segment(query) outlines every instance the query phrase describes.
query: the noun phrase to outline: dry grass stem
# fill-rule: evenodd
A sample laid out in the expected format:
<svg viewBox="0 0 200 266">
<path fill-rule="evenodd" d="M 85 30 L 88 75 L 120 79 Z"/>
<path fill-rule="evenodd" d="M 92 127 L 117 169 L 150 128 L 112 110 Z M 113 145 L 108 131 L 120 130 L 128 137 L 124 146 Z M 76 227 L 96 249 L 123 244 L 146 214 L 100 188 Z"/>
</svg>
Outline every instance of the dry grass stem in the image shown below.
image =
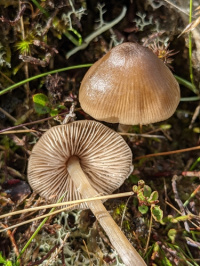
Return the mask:
<svg viewBox="0 0 200 266">
<path fill-rule="evenodd" d="M 22 210 L 17 211 L 5 214 L 0 216 L 0 219 L 10 216 L 19 214 L 29 212 L 35 211 L 48 208 L 59 207 L 67 205 L 83 203 L 84 202 L 99 200 L 110 199 L 122 197 L 132 196 L 135 193 L 131 192 L 124 192 L 126 193 L 121 193 L 110 195 L 100 196 L 93 198 L 84 199 L 72 201 L 59 203 L 52 204 L 41 206 L 36 207 Z"/>
<path fill-rule="evenodd" d="M 145 155 L 134 158 L 134 160 L 138 160 L 151 157 L 162 156 L 174 154 L 185 152 L 190 152 L 188 151 L 196 150 L 200 149 L 200 146 L 196 146 L 196 147 L 187 148 L 178 150 L 171 151 L 158 153 Z"/>
<path fill-rule="evenodd" d="M 59 213 L 63 211 L 70 210 L 72 206 L 73 207 L 74 207 L 78 205 L 79 204 L 74 204 L 74 205 L 66 207 L 67 208 L 63 208 L 59 210 L 46 214 L 42 215 L 32 219 L 19 223 L 9 227 L 3 228 L 5 229 L 0 230 L 0 232 L 2 232 L 18 227 L 22 225 L 24 225 L 31 222 L 44 218 L 49 217 L 47 216 L 51 216 L 55 214 Z"/>
<path fill-rule="evenodd" d="M 0 131 L 0 134 L 15 134 L 24 133 L 37 132 L 36 130 L 28 129 L 26 130 L 12 130 L 3 132 L 1 133 Z"/>
</svg>

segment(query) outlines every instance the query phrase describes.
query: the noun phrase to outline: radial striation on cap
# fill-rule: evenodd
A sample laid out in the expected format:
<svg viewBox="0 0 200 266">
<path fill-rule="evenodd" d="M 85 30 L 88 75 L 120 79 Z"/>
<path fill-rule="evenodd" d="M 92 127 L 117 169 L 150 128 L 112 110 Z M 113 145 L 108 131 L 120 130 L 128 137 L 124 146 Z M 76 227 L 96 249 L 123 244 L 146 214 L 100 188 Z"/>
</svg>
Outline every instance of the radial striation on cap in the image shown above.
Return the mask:
<svg viewBox="0 0 200 266">
<path fill-rule="evenodd" d="M 78 121 L 65 125 L 56 126 L 47 131 L 40 139 L 33 149 L 28 164 L 28 179 L 32 189 L 48 200 L 51 196 L 55 196 L 52 201 L 56 202 L 66 191 L 67 193 L 63 201 L 76 200 L 82 198 L 73 183 L 67 171 L 67 163 L 70 157 L 75 155 L 79 158 L 81 166 L 85 174 L 87 175 L 92 186 L 99 194 L 110 194 L 120 186 L 128 176 L 132 168 L 132 154 L 130 149 L 121 136 L 109 128 L 98 122 L 85 120 L 83 121 Z M 87 204 L 81 204 L 80 208 L 87 208 Z"/>
<path fill-rule="evenodd" d="M 87 72 L 82 81 L 79 94 L 79 99 L 82 109 L 91 116 L 98 120 L 114 123 L 118 123 L 130 125 L 141 124 L 148 124 L 164 120 L 170 117 L 175 111 L 180 100 L 180 91 L 178 83 L 169 69 L 151 50 L 136 43 L 124 43 L 112 49 L 92 66 Z"/>
</svg>

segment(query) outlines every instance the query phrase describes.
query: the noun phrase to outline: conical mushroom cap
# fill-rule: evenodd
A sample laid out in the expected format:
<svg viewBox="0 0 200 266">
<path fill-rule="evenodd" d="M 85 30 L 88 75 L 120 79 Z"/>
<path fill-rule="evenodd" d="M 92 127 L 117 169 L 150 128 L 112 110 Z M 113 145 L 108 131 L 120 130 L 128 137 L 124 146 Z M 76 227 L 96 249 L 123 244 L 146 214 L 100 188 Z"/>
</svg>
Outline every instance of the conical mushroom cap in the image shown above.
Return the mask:
<svg viewBox="0 0 200 266">
<path fill-rule="evenodd" d="M 54 195 L 56 196 L 53 200 L 55 203 L 66 191 L 67 193 L 63 201 L 68 201 L 82 199 L 81 195 L 77 190 L 73 183 L 67 170 L 67 162 L 71 156 L 75 155 L 79 158 L 82 169 L 88 177 L 91 184 L 100 195 L 109 194 L 111 193 L 119 187 L 129 175 L 132 168 L 132 154 L 130 149 L 121 136 L 109 128 L 98 122 L 85 120 L 83 121 L 78 121 L 65 125 L 56 126 L 47 131 L 40 139 L 34 147 L 28 162 L 28 180 L 32 188 L 43 197 L 47 199 Z M 81 208 L 86 208 L 87 204 L 81 204 Z"/>
<path fill-rule="evenodd" d="M 180 100 L 180 91 L 178 83 L 166 65 L 149 49 L 135 43 L 124 43 L 112 49 L 92 66 L 87 72 L 82 81 L 79 94 L 79 99 L 82 109 L 91 116 L 98 120 L 114 123 L 118 123 L 130 125 L 141 124 L 148 124 L 164 120 L 170 117 L 175 111 Z"/>
</svg>

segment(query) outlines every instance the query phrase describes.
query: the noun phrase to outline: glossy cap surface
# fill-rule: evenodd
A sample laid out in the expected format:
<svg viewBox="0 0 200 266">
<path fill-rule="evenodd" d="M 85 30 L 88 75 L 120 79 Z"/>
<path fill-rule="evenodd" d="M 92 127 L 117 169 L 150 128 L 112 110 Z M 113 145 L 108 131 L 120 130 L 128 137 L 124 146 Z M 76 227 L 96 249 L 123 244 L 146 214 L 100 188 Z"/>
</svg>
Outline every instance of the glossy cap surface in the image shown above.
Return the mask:
<svg viewBox="0 0 200 266">
<path fill-rule="evenodd" d="M 82 81 L 79 94 L 79 99 L 82 109 L 91 116 L 98 120 L 114 123 L 118 123 L 130 125 L 141 124 L 148 124 L 164 120 L 170 117 L 175 111 L 180 100 L 180 91 L 178 83 L 169 69 L 151 50 L 135 43 L 124 43 L 112 49 L 92 66 L 87 72 Z"/>
</svg>

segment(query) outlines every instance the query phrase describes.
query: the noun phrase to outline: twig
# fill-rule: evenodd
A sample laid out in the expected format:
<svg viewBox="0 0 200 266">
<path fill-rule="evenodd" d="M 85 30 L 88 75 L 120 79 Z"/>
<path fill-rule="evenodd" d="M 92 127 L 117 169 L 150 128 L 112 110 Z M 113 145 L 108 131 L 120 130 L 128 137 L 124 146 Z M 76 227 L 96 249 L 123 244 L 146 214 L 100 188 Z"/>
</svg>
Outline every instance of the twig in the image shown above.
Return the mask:
<svg viewBox="0 0 200 266">
<path fill-rule="evenodd" d="M 176 5 L 168 0 L 163 0 L 166 2 L 170 5 L 174 7 L 176 9 L 188 16 L 191 16 L 189 14 L 182 9 L 180 8 Z"/>
<path fill-rule="evenodd" d="M 142 134 L 130 133 L 118 132 L 119 134 L 123 136 L 123 135 L 128 136 L 144 137 L 149 138 L 154 138 L 167 139 L 165 137 L 160 135 L 156 135 Z"/>
<path fill-rule="evenodd" d="M 0 70 L 0 74 L 11 83 L 14 84 L 16 83 L 13 81 L 8 77 L 1 71 Z"/>
<path fill-rule="evenodd" d="M 150 219 L 149 230 L 148 237 L 146 243 L 145 249 L 144 250 L 144 254 L 142 255 L 145 255 L 148 249 L 149 244 L 150 240 L 151 233 L 152 227 L 152 219 L 153 215 L 152 217 L 152 212 L 151 210 L 151 215 Z"/>
<path fill-rule="evenodd" d="M 193 246 L 191 247 L 195 247 L 199 249 L 200 249 L 200 243 L 191 239 L 192 238 L 186 237 L 185 238 L 186 240 L 188 245 Z"/>
<path fill-rule="evenodd" d="M 164 252 L 168 253 L 173 257 L 171 258 L 175 258 L 177 261 L 178 262 L 179 261 L 179 257 L 177 251 L 176 250 L 171 248 L 165 245 L 167 244 L 163 243 L 162 245 L 162 242 L 159 242 L 159 246 L 161 246 L 164 251 Z M 172 265 L 178 265 L 178 263 L 174 264 Z M 176 260 L 172 260 L 173 262 Z"/>
<path fill-rule="evenodd" d="M 8 118 L 13 122 L 14 122 L 18 121 L 6 111 L 2 108 L 0 106 L 0 112 L 1 112 Z"/>
<path fill-rule="evenodd" d="M 25 4 L 24 6 L 23 4 L 22 7 L 20 7 L 19 11 L 15 19 L 14 20 L 10 20 L 2 16 L 1 18 L 0 16 L 0 21 L 4 22 L 2 23 L 7 23 L 11 25 L 12 26 L 14 26 L 20 19 L 20 18 L 23 14 L 26 8 Z"/>
<path fill-rule="evenodd" d="M 14 251 L 17 257 L 18 255 L 19 257 L 19 253 L 18 248 L 15 241 L 14 237 L 13 232 L 10 231 L 7 225 L 5 225 L 1 223 L 0 224 L 1 226 L 5 228 L 6 231 L 7 229 L 7 235 L 8 235 L 14 249 Z"/>
<path fill-rule="evenodd" d="M 69 232 L 65 235 L 64 239 L 58 248 L 57 247 L 59 245 L 56 245 L 56 247 L 54 254 L 53 252 L 50 253 L 52 253 L 50 258 L 49 259 L 44 265 L 45 266 L 46 266 L 50 265 L 50 261 L 52 263 L 56 258 L 60 252 L 63 248 L 66 241 L 70 234 L 70 232 Z"/>
<path fill-rule="evenodd" d="M 182 215 L 180 211 L 172 205 L 172 204 L 165 200 L 165 203 L 168 205 L 178 213 L 181 215 Z"/>
<path fill-rule="evenodd" d="M 6 132 L 11 130 L 26 126 L 33 125 L 38 123 L 42 123 L 42 122 L 50 120 L 56 118 L 58 115 L 54 115 L 56 116 L 49 117 L 42 119 L 31 122 L 26 123 L 11 127 L 1 130 L 0 129 L 0 133 Z M 59 115 L 63 115 L 69 112 L 67 111 L 65 112 L 59 114 Z"/>
<path fill-rule="evenodd" d="M 200 177 L 200 171 L 186 171 L 182 172 L 183 177 L 184 176 L 194 177 L 197 176 L 195 177 Z"/>
<path fill-rule="evenodd" d="M 200 149 L 200 146 L 196 146 L 196 147 L 187 148 L 173 151 L 164 152 L 152 154 L 145 155 L 134 158 L 134 160 L 139 160 L 145 158 L 160 156 L 162 156 L 174 154 L 179 153 L 186 152 L 194 150 L 196 150 Z"/>
<path fill-rule="evenodd" d="M 70 121 L 74 121 L 75 116 L 76 116 L 74 112 L 75 110 L 75 103 L 71 103 L 73 104 L 71 105 L 69 113 L 67 114 L 66 115 L 62 123 L 62 124 L 66 124 L 70 122 Z"/>
<path fill-rule="evenodd" d="M 195 121 L 198 117 L 200 112 L 200 105 L 198 106 L 197 106 L 193 115 L 191 122 L 189 126 L 189 129 L 191 129 Z"/>
<path fill-rule="evenodd" d="M 180 200 L 178 192 L 176 186 L 176 182 L 178 178 L 178 176 L 174 175 L 172 179 L 172 188 L 174 193 L 175 199 L 175 200 L 177 203 L 181 211 L 182 216 L 183 215 L 187 215 L 186 214 L 182 201 Z M 187 232 L 190 232 L 190 229 L 187 221 L 184 221 L 185 228 Z"/>
<path fill-rule="evenodd" d="M 17 120 L 2 108 L 0 106 L 0 112 L 1 112 L 13 122 L 17 122 Z M 27 124 L 22 124 L 21 127 L 22 127 L 26 130 L 30 130 L 25 126 Z M 6 131 L 6 129 L 2 129 L 4 130 L 0 130 L 0 135 L 1 133 Z M 34 133 L 30 133 L 33 134 L 34 136 L 38 136 Z M 18 127 L 20 126 L 16 126 L 15 128 Z M 11 128 L 13 129 L 14 127 Z"/>
<path fill-rule="evenodd" d="M 190 228 L 191 231 L 192 229 L 192 231 L 199 228 L 197 224 L 196 224 L 192 221 L 190 220 L 194 218 L 197 219 L 199 219 L 199 216 L 196 216 L 192 214 L 189 212 L 188 212 L 189 214 L 188 215 L 184 215 L 184 218 L 182 214 L 182 213 L 171 204 L 169 202 L 165 201 L 165 203 L 175 210 L 176 212 L 180 214 L 180 217 L 175 216 L 177 217 L 174 219 L 178 222 L 179 221 L 185 221 L 186 219 L 187 218 L 190 222 L 191 223 L 194 225 L 195 229 L 191 228 L 193 229 Z"/>
<path fill-rule="evenodd" d="M 90 266 L 92 266 L 93 265 L 90 260 L 91 260 L 88 248 L 83 238 L 83 243 L 85 248 L 90 262 Z"/>
<path fill-rule="evenodd" d="M 196 195 L 200 190 L 200 184 L 193 192 L 188 199 L 188 201 L 187 199 L 183 205 L 185 207 L 186 207 L 191 199 L 196 196 Z"/>
<path fill-rule="evenodd" d="M 99 35 L 113 27 L 115 25 L 124 18 L 124 17 L 126 13 L 127 9 L 124 5 L 121 13 L 117 18 L 110 22 L 105 24 L 105 25 L 98 29 L 92 33 L 87 37 L 84 40 L 82 45 L 76 47 L 67 53 L 66 56 L 67 59 L 71 56 L 79 51 L 84 49 L 88 46 L 91 41 Z"/>
<path fill-rule="evenodd" d="M 57 243 L 52 249 L 51 248 L 49 252 L 48 250 L 48 253 L 43 257 L 41 257 L 43 258 L 32 263 L 28 264 L 28 266 L 35 266 L 40 265 L 47 259 L 48 259 L 49 256 L 57 249 L 58 245 Z"/>
</svg>

